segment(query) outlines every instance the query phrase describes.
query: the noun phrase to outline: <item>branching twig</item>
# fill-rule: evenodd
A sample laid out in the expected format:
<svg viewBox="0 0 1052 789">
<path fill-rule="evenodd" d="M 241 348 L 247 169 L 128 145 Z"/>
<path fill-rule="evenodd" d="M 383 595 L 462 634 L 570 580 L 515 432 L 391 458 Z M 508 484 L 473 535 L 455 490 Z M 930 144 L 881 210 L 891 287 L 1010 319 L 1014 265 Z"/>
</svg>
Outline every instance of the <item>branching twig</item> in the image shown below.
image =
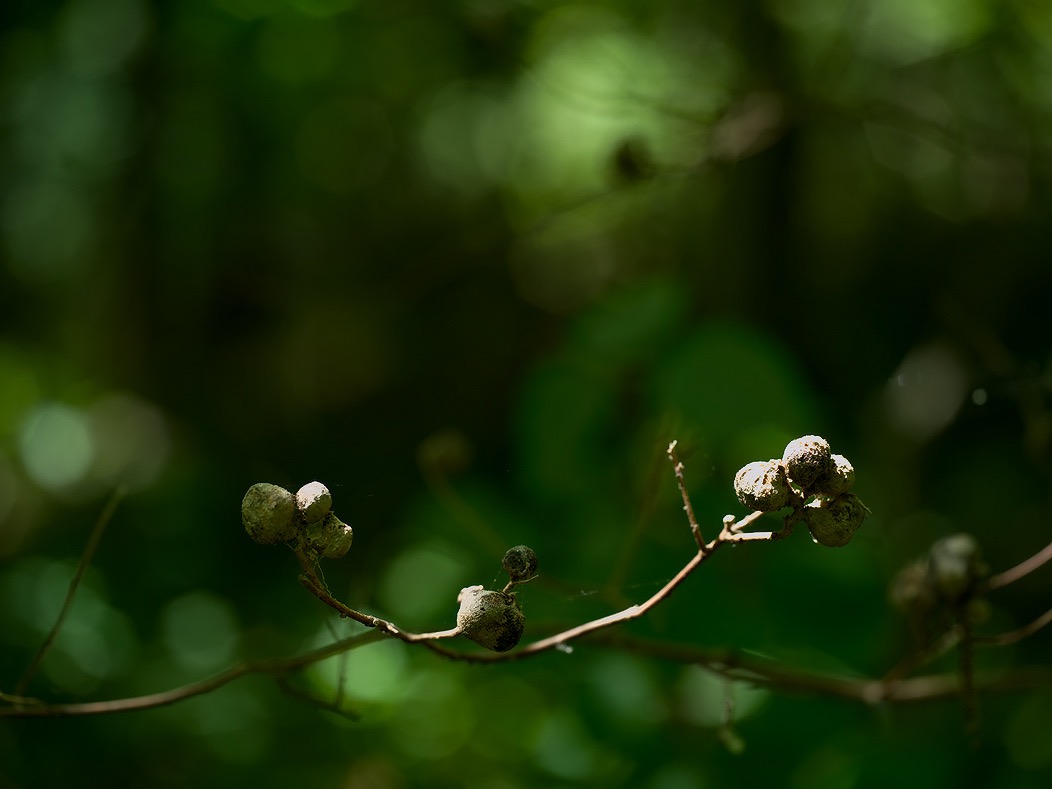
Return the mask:
<svg viewBox="0 0 1052 789">
<path fill-rule="evenodd" d="M 667 451 L 669 458 L 672 462 L 678 486 L 683 502 L 683 508 L 687 516 L 690 527 L 699 551 L 705 551 L 705 542 L 700 530 L 685 484 L 683 463 L 679 459 L 676 449 L 678 442 L 674 440 L 669 445 Z"/>
<path fill-rule="evenodd" d="M 590 639 L 588 643 L 624 650 L 634 654 L 701 666 L 726 678 L 785 692 L 832 697 L 872 705 L 893 702 L 915 702 L 960 696 L 960 677 L 955 673 L 936 674 L 907 679 L 886 677 L 877 679 L 811 672 L 731 649 L 702 647 L 640 639 L 618 633 L 598 635 Z M 1052 669 L 1045 667 L 1030 667 L 1004 672 L 976 673 L 974 690 L 987 693 L 1013 691 L 1052 686 Z"/>
<path fill-rule="evenodd" d="M 35 717 L 69 717 L 119 713 L 165 706 L 211 692 L 241 677 L 252 674 L 283 676 L 351 649 L 381 640 L 382 632 L 374 631 L 351 637 L 303 654 L 287 658 L 239 663 L 211 678 L 159 693 L 110 701 L 64 704 L 53 704 L 31 699 L 0 696 L 0 700 L 8 702 L 11 706 L 0 706 L 0 717 L 20 718 Z"/>
<path fill-rule="evenodd" d="M 0 693 L 0 717 L 48 717 L 108 714 L 162 706 L 207 693 L 248 674 L 268 674 L 278 678 L 324 659 L 379 640 L 386 636 L 423 646 L 449 659 L 475 664 L 518 660 L 552 651 L 569 652 L 569 642 L 588 636 L 591 643 L 623 648 L 642 654 L 699 664 L 729 679 L 784 690 L 831 696 L 873 705 L 885 702 L 919 701 L 962 694 L 957 675 L 935 675 L 905 679 L 905 675 L 959 643 L 964 633 L 958 624 L 928 649 L 897 667 L 881 680 L 810 673 L 730 650 L 707 649 L 634 640 L 622 634 L 611 635 L 611 627 L 642 617 L 667 598 L 720 547 L 729 543 L 779 540 L 789 535 L 799 519 L 798 501 L 779 531 L 744 531 L 765 513 L 756 511 L 738 521 L 731 515 L 724 518 L 718 537 L 704 543 L 684 482 L 683 467 L 672 442 L 667 449 L 698 551 L 661 589 L 643 602 L 539 640 L 520 649 L 507 652 L 460 652 L 435 642 L 461 634 L 459 628 L 427 633 L 410 633 L 389 621 L 352 609 L 331 595 L 309 555 L 296 551 L 303 571 L 299 581 L 316 597 L 341 615 L 374 630 L 291 658 L 240 663 L 212 678 L 160 693 L 112 701 L 71 704 L 53 704 L 23 696 L 21 690 L 32 675 L 65 617 L 80 579 L 116 504 L 117 496 L 100 517 L 57 623 L 15 694 Z M 1001 691 L 1052 685 L 1052 669 L 1031 668 L 1000 675 L 975 675 L 972 692 Z M 997 636 L 975 637 L 975 646 L 997 646 L 1018 641 L 1052 622 L 1052 610 L 1019 630 Z M 1025 575 L 1048 559 L 1051 547 L 991 580 L 987 588 L 996 588 Z"/>
</svg>

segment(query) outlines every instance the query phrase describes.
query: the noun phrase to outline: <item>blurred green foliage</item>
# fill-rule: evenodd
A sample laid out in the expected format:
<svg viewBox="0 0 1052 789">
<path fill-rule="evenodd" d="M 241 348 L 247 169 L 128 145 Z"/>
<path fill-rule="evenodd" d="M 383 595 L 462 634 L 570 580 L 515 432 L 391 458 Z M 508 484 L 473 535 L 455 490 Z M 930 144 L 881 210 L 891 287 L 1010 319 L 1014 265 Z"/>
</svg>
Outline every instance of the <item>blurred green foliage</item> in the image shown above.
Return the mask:
<svg viewBox="0 0 1052 789">
<path fill-rule="evenodd" d="M 724 551 L 648 617 L 621 630 L 681 644 L 745 649 L 803 668 L 878 677 L 911 648 L 909 628 L 885 603 L 893 572 L 953 530 L 975 533 L 995 571 L 1009 567 L 1047 544 L 1052 391 L 1049 240 L 1052 146 L 1052 8 L 1025 0 L 771 0 L 765 4 L 427 0 L 8 0 L 0 15 L 0 688 L 10 694 L 56 616 L 93 522 L 115 485 L 131 491 L 110 526 L 61 635 L 28 693 L 54 700 L 100 700 L 160 691 L 213 674 L 240 659 L 294 654 L 355 632 L 300 589 L 291 552 L 251 544 L 238 525 L 238 500 L 252 482 L 327 482 L 338 514 L 356 527 L 353 552 L 324 569 L 333 592 L 352 605 L 420 631 L 451 627 L 459 587 L 497 582 L 504 548 L 526 542 L 539 552 L 542 577 L 521 590 L 529 639 L 646 599 L 690 557 L 693 548 L 664 448 L 678 438 L 701 526 L 711 538 L 725 512 L 739 513 L 730 480 L 744 462 L 776 456 L 791 437 L 820 432 L 853 461 L 872 518 L 847 549 L 821 550 L 805 538 Z M 1052 770 L 1048 690 L 982 698 L 982 740 L 971 749 L 956 702 L 875 709 L 722 682 L 702 669 L 585 643 L 518 664 L 468 667 L 394 641 L 361 648 L 288 678 L 293 695 L 256 676 L 171 707 L 111 717 L 0 723 L 0 785 L 441 787 L 624 786 L 669 789 L 736 784 L 805 787 L 1047 786 Z M 1048 607 L 1047 570 L 995 595 L 988 633 L 1021 627 Z M 1041 633 L 1010 648 L 980 652 L 979 667 L 1048 664 L 1049 637 Z M 722 727 L 728 698 L 736 707 L 733 728 Z"/>
</svg>

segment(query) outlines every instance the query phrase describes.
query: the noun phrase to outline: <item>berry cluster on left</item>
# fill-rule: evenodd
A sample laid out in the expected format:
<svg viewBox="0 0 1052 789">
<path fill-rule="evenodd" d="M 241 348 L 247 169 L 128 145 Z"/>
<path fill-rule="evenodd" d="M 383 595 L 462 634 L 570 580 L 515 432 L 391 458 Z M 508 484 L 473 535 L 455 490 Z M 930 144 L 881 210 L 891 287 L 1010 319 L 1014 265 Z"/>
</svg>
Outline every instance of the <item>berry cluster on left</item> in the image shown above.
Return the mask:
<svg viewBox="0 0 1052 789">
<path fill-rule="evenodd" d="M 256 483 L 249 488 L 242 501 L 242 522 L 247 533 L 256 543 L 267 544 L 295 542 L 297 550 L 305 550 L 310 557 L 339 558 L 349 552 L 353 539 L 353 528 L 342 521 L 332 512 L 332 497 L 327 487 L 316 480 L 303 486 L 295 495 L 280 486 L 269 483 Z"/>
</svg>

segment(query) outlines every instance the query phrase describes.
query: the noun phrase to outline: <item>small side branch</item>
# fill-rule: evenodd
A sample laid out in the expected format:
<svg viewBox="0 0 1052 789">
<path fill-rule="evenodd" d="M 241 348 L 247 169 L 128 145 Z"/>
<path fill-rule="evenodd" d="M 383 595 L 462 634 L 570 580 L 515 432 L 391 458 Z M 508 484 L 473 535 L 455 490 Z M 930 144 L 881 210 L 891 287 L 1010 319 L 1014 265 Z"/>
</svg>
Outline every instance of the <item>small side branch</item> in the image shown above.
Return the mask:
<svg viewBox="0 0 1052 789">
<path fill-rule="evenodd" d="M 673 465 L 677 483 L 683 502 L 683 508 L 687 516 L 690 527 L 699 551 L 705 551 L 705 543 L 686 488 L 684 474 L 684 467 L 678 456 L 676 449 L 678 441 L 674 440 L 669 444 L 667 451 L 668 456 Z"/>
<path fill-rule="evenodd" d="M 987 589 L 992 590 L 1008 585 L 1024 577 L 1052 559 L 1052 542 L 1040 551 L 1014 567 L 990 578 L 987 582 Z"/>
</svg>

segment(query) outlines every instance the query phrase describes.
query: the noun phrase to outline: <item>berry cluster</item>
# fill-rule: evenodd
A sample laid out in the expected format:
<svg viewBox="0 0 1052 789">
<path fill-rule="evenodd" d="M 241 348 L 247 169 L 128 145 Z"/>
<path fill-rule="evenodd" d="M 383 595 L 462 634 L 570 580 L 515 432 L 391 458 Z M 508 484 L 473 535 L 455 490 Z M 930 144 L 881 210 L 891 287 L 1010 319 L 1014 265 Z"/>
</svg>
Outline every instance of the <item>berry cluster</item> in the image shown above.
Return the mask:
<svg viewBox="0 0 1052 789">
<path fill-rule="evenodd" d="M 937 541 L 925 557 L 907 566 L 897 574 L 891 588 L 891 601 L 900 609 L 916 614 L 922 614 L 940 607 L 971 607 L 979 597 L 988 569 L 976 539 L 967 533 L 958 533 Z"/>
<path fill-rule="evenodd" d="M 340 558 L 348 552 L 353 540 L 353 530 L 332 513 L 332 497 L 326 486 L 319 482 L 310 482 L 299 489 L 295 495 L 282 487 L 268 483 L 256 483 L 249 488 L 242 502 L 242 519 L 245 530 L 253 540 L 264 545 L 295 541 L 297 549 L 305 549 L 312 557 Z"/>
<path fill-rule="evenodd" d="M 864 521 L 868 511 L 859 498 L 850 491 L 854 483 L 855 474 L 851 463 L 842 455 L 832 454 L 828 441 L 820 436 L 808 435 L 789 442 L 781 458 L 749 463 L 737 472 L 734 483 L 735 491 L 742 505 L 754 511 L 774 512 L 789 506 L 793 508 L 795 518 L 805 522 L 815 542 L 830 547 L 839 547 L 847 544 Z"/>
</svg>

